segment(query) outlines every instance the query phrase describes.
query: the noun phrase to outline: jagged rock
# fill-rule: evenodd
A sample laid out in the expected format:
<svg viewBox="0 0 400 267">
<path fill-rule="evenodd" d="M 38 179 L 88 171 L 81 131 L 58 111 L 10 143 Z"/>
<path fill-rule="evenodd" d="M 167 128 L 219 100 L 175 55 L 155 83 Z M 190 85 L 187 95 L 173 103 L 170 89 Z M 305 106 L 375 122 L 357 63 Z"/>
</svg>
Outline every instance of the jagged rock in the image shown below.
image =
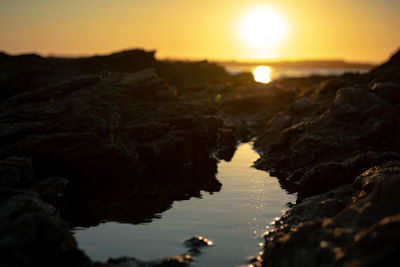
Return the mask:
<svg viewBox="0 0 400 267">
<path fill-rule="evenodd" d="M 118 74 L 102 76 L 85 76 L 46 86 L 14 96 L 8 99 L 0 113 L 0 138 L 2 145 L 0 152 L 1 157 L 16 155 L 31 158 L 36 170 L 36 174 L 43 177 L 60 175 L 68 179 L 79 179 L 84 176 L 100 178 L 108 176 L 136 176 L 152 174 L 164 176 L 165 171 L 189 168 L 208 162 L 215 165 L 209 155 L 216 147 L 217 136 L 225 127 L 221 119 L 205 114 L 202 109 L 180 99 L 162 80 L 157 78 L 154 70 L 147 70 L 133 74 Z"/>
<path fill-rule="evenodd" d="M 338 163 L 332 162 L 322 163 L 314 167 L 306 172 L 301 179 L 299 185 L 299 189 L 300 193 L 299 198 L 300 201 L 305 198 L 311 196 L 327 191 L 333 188 L 344 184 L 351 183 L 354 178 L 350 177 L 349 180 L 351 181 L 346 181 L 345 170 L 344 166 Z"/>
<path fill-rule="evenodd" d="M 374 166 L 379 165 L 387 161 L 400 159 L 400 155 L 393 152 L 386 152 L 376 153 L 371 151 L 364 154 L 357 155 L 352 158 L 347 159 L 342 162 L 328 162 L 317 165 L 304 173 L 299 183 L 299 190 L 298 201 L 302 201 L 304 198 L 329 191 L 331 189 L 344 184 L 351 184 L 360 173 Z"/>
<path fill-rule="evenodd" d="M 366 169 L 359 170 L 358 174 L 348 170 L 348 166 L 344 167 L 341 162 L 357 155 L 361 155 L 368 151 L 375 152 L 396 151 L 400 148 L 399 129 L 398 125 L 400 112 L 396 106 L 384 97 L 383 89 L 376 85 L 372 89 L 366 84 L 351 84 L 348 80 L 345 87 L 337 90 L 335 96 L 323 90 L 316 92 L 321 95 L 326 93 L 325 97 L 312 95 L 317 101 L 318 113 L 325 108 L 321 115 L 304 114 L 289 110 L 285 113 L 281 111 L 271 120 L 255 142 L 256 149 L 261 152 L 262 156 L 256 163 L 256 167 L 266 170 L 273 170 L 285 185 L 283 186 L 291 191 L 299 191 L 299 201 L 312 195 L 328 191 L 336 186 L 352 182 L 359 173 Z M 391 83 L 381 87 L 392 92 L 397 90 L 395 84 Z M 282 113 L 291 118 L 291 127 L 283 123 L 285 118 Z M 371 164 L 364 167 L 371 167 L 372 161 L 376 164 L 383 163 L 377 159 L 371 160 Z M 331 96 L 330 102 L 317 100 Z M 367 74 L 365 79 L 374 79 L 373 75 Z M 337 164 L 331 168 L 326 168 L 333 163 Z M 297 101 L 305 99 L 302 95 Z M 378 93 L 380 89 L 383 93 Z"/>
<path fill-rule="evenodd" d="M 276 223 L 277 228 L 269 232 L 266 238 L 265 252 L 263 258 L 263 266 L 376 266 L 397 259 L 396 251 L 400 249 L 398 234 L 399 198 L 397 192 L 400 187 L 398 171 L 400 166 L 399 157 L 400 148 L 399 133 L 400 114 L 397 97 L 399 87 L 400 51 L 388 62 L 364 75 L 346 75 L 324 82 L 313 92 L 298 92 L 297 102 L 305 95 L 309 95 L 314 105 L 311 109 L 296 113 L 295 109 L 282 106 L 282 110 L 274 116 L 276 121 L 283 113 L 291 118 L 291 126 L 276 127 L 275 131 L 270 129 L 271 123 L 262 132 L 254 144 L 261 155 L 255 166 L 261 169 L 269 170 L 280 179 L 282 186 L 289 191 L 298 193 L 297 204 Z"/>
<path fill-rule="evenodd" d="M 141 222 L 168 208 L 172 201 L 198 195 L 201 190 L 219 190 L 221 185 L 215 180 L 216 159 L 212 157 L 234 143 L 233 134 L 243 140 L 259 135 L 255 144 L 262 156 L 255 166 L 265 170 L 272 170 L 279 178 L 284 188 L 298 193 L 298 204 L 286 215 L 275 223 L 277 228 L 266 236 L 266 252 L 263 257 L 263 266 L 343 266 L 347 265 L 374 266 L 396 258 L 398 249 L 399 183 L 399 161 L 400 141 L 398 96 L 400 61 L 400 51 L 387 62 L 366 74 L 347 74 L 334 78 L 316 77 L 284 80 L 264 86 L 234 87 L 248 82 L 229 79 L 221 67 L 205 62 L 188 63 L 156 61 L 153 52 L 134 50 L 103 56 L 80 59 L 43 58 L 37 55 L 11 56 L 0 54 L 0 156 L 5 162 L 12 156 L 30 158 L 36 171 L 34 177 L 6 168 L 4 186 L 0 190 L 1 206 L 0 219 L 1 253 L 4 263 L 58 265 L 55 259 L 65 259 L 66 265 L 123 266 L 152 266 L 159 263 L 126 258 L 111 260 L 107 263 L 93 263 L 80 252 L 53 209 L 37 197 L 57 196 L 63 186 L 46 191 L 46 182 L 63 185 L 62 181 L 51 177 L 64 177 L 83 191 L 69 196 L 88 207 L 67 207 L 67 211 L 76 215 L 69 221 L 93 225 L 105 218 L 135 222 Z M 133 73 L 144 68 L 153 68 L 175 86 L 171 88 L 151 70 Z M 158 262 L 162 264 L 187 264 L 184 258 Z M 218 108 L 231 125 L 228 129 L 216 113 Z M 82 198 L 87 193 L 95 193 L 101 201 L 92 205 L 95 198 Z M 206 175 L 192 175 L 194 171 L 205 170 Z M 139 210 L 146 214 L 135 217 Z M 42 234 L 43 224 L 48 232 Z M 63 214 L 70 215 L 61 208 Z"/>
<path fill-rule="evenodd" d="M 215 178 L 217 160 L 213 155 L 222 148 L 234 147 L 236 142 L 232 130 L 227 128 L 221 118 L 210 112 L 205 105 L 180 98 L 151 68 L 137 73 L 114 73 L 104 72 L 94 75 L 82 75 L 48 84 L 54 77 L 39 77 L 23 90 L 1 92 L 7 100 L 2 103 L 0 114 L 0 162 L 2 211 L 0 253 L 9 255 L 2 257 L 5 266 L 14 263 L 24 266 L 88 266 L 93 264 L 77 247 L 67 225 L 59 218 L 56 210 L 38 198 L 57 204 L 64 219 L 76 226 L 96 225 L 105 219 L 135 223 L 147 221 L 169 208 L 174 200 L 200 196 L 201 189 L 211 192 L 220 190 L 221 185 Z M 154 262 L 141 262 L 142 266 L 180 266 L 188 264 L 190 259 L 179 257 Z M 115 266 L 131 265 L 134 259 L 106 263 Z M 19 85 L 28 84 L 25 79 Z M 44 83 L 40 88 L 35 85 Z M 60 265 L 56 260 L 64 261 Z"/>
<path fill-rule="evenodd" d="M 389 161 L 381 166 L 372 168 L 357 177 L 353 185 L 342 186 L 328 193 L 309 198 L 296 206 L 281 219 L 282 228 L 278 231 L 273 231 L 266 236 L 266 249 L 263 258 L 263 266 L 355 266 L 376 266 L 385 262 L 389 263 L 397 258 L 397 252 L 400 247 L 398 226 L 400 213 L 399 203 L 400 198 L 397 192 L 400 185 L 400 178 L 399 173 L 400 161 Z M 302 244 L 299 248 L 298 244 Z"/>
<path fill-rule="evenodd" d="M 382 65 L 378 66 L 372 70 L 371 71 L 372 76 L 372 81 L 370 81 L 370 85 L 378 82 L 393 82 L 399 84 L 400 84 L 400 78 L 398 74 L 399 74 L 400 68 L 400 50 L 399 50 L 395 53 L 394 53 L 390 59 Z"/>
<path fill-rule="evenodd" d="M 0 59 L 0 101 L 4 100 L 18 93 L 26 92 L 51 83 L 56 83 L 62 80 L 68 80 L 76 76 L 87 75 L 92 75 L 100 73 L 114 72 L 133 73 L 149 68 L 155 68 L 158 74 L 168 81 L 170 85 L 179 85 L 179 91 L 185 92 L 186 88 L 198 84 L 202 88 L 211 82 L 217 83 L 224 82 L 231 80 L 236 83 L 244 83 L 246 80 L 236 78 L 232 79 L 230 75 L 220 66 L 206 61 L 190 62 L 176 61 L 160 61 L 155 58 L 155 51 L 146 51 L 138 49 L 133 49 L 119 52 L 107 55 L 99 55 L 90 57 L 70 58 L 42 57 L 38 55 L 32 54 L 13 56 L 2 53 Z"/>
<path fill-rule="evenodd" d="M 379 109 L 381 110 L 386 108 L 388 105 L 388 103 L 375 95 L 371 93 L 368 87 L 356 86 L 357 87 L 343 88 L 337 91 L 336 98 L 332 103 L 328 111 L 329 116 L 333 116 L 337 119 L 348 120 L 356 122 L 362 122 L 367 119 L 365 115 L 375 112 Z"/>
</svg>

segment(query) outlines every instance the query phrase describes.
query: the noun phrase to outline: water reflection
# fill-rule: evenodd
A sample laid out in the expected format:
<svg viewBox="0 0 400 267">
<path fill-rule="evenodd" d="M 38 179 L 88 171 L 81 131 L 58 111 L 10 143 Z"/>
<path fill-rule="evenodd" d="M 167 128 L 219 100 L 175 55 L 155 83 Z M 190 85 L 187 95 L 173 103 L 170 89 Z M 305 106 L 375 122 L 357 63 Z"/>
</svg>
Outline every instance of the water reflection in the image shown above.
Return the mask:
<svg viewBox="0 0 400 267">
<path fill-rule="evenodd" d="M 255 77 L 254 71 L 259 67 L 265 67 L 270 68 L 270 72 L 269 76 L 270 78 L 270 82 L 276 79 L 285 78 L 297 78 L 313 76 L 315 75 L 320 76 L 336 76 L 341 75 L 345 73 L 358 73 L 363 74 L 368 73 L 369 69 L 340 68 L 332 68 L 310 67 L 280 67 L 274 66 L 274 67 L 263 65 L 241 64 L 224 64 L 224 67 L 228 73 L 233 74 L 246 73 L 251 72 L 255 80 L 257 81 Z M 260 77 L 265 77 L 267 76 L 261 73 Z"/>
<path fill-rule="evenodd" d="M 213 245 L 196 256 L 196 267 L 233 266 L 249 263 L 245 259 L 249 256 L 256 256 L 262 254 L 260 250 L 263 245 L 263 234 L 266 229 L 266 224 L 280 214 L 285 202 L 294 201 L 295 197 L 286 194 L 280 187 L 277 179 L 269 177 L 268 173 L 249 167 L 259 156 L 252 148 L 252 144 L 241 144 L 230 162 L 222 161 L 218 164 L 218 171 L 217 178 L 223 185 L 219 193 L 213 194 L 202 192 L 202 198 L 193 198 L 189 201 L 176 201 L 172 203 L 172 208 L 164 212 L 161 219 L 154 220 L 150 223 L 136 225 L 113 222 L 103 223 L 95 227 L 85 229 L 75 229 L 75 236 L 80 247 L 95 260 L 105 260 L 110 257 L 130 256 L 145 259 L 151 259 L 165 257 L 173 255 L 181 255 L 186 249 L 181 242 L 191 236 L 198 236 L 207 237 L 207 246 Z"/>
<path fill-rule="evenodd" d="M 222 184 L 216 179 L 217 167 L 217 160 L 211 159 L 196 166 L 178 172 L 175 170 L 171 173 L 164 172 L 162 177 L 155 176 L 137 177 L 122 177 L 114 176 L 111 181 L 104 181 L 100 180 L 92 181 L 87 181 L 87 184 L 81 184 L 70 190 L 66 196 L 65 202 L 59 208 L 62 218 L 67 221 L 73 227 L 83 227 L 96 226 L 103 222 L 110 221 L 134 224 L 149 223 L 155 219 L 161 218 L 161 214 L 172 207 L 172 203 L 176 200 L 186 200 L 194 197 L 201 198 L 203 192 L 213 193 L 221 190 Z"/>
<path fill-rule="evenodd" d="M 254 80 L 258 82 L 266 84 L 270 82 L 271 82 L 271 68 L 267 66 L 257 66 L 253 71 Z"/>
</svg>

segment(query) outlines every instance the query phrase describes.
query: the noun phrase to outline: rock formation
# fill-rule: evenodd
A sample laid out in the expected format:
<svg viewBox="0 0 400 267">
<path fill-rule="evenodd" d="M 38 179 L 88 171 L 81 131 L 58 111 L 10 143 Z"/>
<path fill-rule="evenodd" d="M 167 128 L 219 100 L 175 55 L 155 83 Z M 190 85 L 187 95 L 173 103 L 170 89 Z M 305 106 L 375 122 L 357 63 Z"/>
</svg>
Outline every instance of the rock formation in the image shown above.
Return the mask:
<svg viewBox="0 0 400 267">
<path fill-rule="evenodd" d="M 400 85 L 398 80 L 400 63 L 398 52 L 386 63 L 364 75 L 356 74 L 348 74 L 325 81 L 315 86 L 317 90 L 299 91 L 295 101 L 271 118 L 257 139 L 255 144 L 262 157 L 255 163 L 258 168 L 270 171 L 278 177 L 283 187 L 290 192 L 297 192 L 297 204 L 275 224 L 277 228 L 267 234 L 262 266 L 378 266 L 394 260 L 400 248 L 398 226 L 400 212 L 397 195 L 400 163 L 400 135 L 399 120 L 400 116 L 399 101 Z"/>
<path fill-rule="evenodd" d="M 179 266 L 188 264 L 190 260 L 183 257 L 172 258 L 156 262 L 144 262 L 134 259 L 111 260 L 106 263 L 94 263 L 78 249 L 69 227 L 95 225 L 104 220 L 138 223 L 150 220 L 158 213 L 168 209 L 174 200 L 199 196 L 201 190 L 212 192 L 220 190 L 221 185 L 215 178 L 217 159 L 216 155 L 224 156 L 224 151 L 233 149 L 236 143 L 232 130 L 226 127 L 222 119 L 205 105 L 184 99 L 151 69 L 135 72 L 127 72 L 145 66 L 146 62 L 157 63 L 152 54 L 133 51 L 102 58 L 98 57 L 72 60 L 47 58 L 31 55 L 12 57 L 2 54 L 0 68 L 5 70 L 1 79 L 0 140 L 0 163 L 2 208 L 0 216 L 2 266 L 90 266 L 94 264 L 98 266 Z M 88 74 L 111 66 L 113 71 Z M 133 57 L 137 60 L 137 64 L 128 61 Z"/>
<path fill-rule="evenodd" d="M 222 185 L 215 179 L 217 159 L 230 160 L 238 140 L 247 140 L 256 137 L 255 147 L 261 155 L 255 166 L 277 176 L 283 188 L 292 193 L 297 193 L 297 203 L 281 218 L 275 221 L 275 228 L 266 235 L 265 254 L 252 265 L 276 266 L 378 266 L 393 260 L 400 248 L 399 218 L 400 120 L 400 51 L 388 61 L 366 74 L 348 73 L 338 77 L 317 76 L 282 79 L 267 85 L 256 84 L 248 74 L 230 75 L 217 65 L 206 62 L 176 62 L 155 60 L 154 52 L 132 50 L 105 56 L 70 59 L 64 58 L 44 58 L 37 55 L 10 56 L 0 53 L 0 204 L 0 266 L 180 266 L 189 264 L 192 258 L 186 255 L 149 262 L 131 258 L 110 259 L 107 263 L 94 263 L 78 248 L 70 230 L 70 226 L 91 226 L 105 220 L 139 223 L 151 220 L 159 213 L 168 209 L 174 200 L 199 196 L 201 190 L 218 191 Z"/>
</svg>

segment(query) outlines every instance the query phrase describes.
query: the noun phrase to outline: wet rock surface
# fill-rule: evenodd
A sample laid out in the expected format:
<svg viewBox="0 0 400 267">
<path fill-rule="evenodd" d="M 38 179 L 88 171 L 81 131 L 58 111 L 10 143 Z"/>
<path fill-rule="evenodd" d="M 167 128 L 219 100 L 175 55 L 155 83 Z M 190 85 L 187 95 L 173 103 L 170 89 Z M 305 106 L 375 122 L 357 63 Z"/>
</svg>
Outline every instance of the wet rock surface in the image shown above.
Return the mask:
<svg viewBox="0 0 400 267">
<path fill-rule="evenodd" d="M 308 88 L 298 89 L 292 105 L 283 106 L 265 125 L 254 144 L 262 156 L 256 163 L 257 168 L 269 171 L 279 179 L 283 188 L 290 192 L 297 192 L 297 204 L 275 224 L 276 228 L 265 236 L 266 244 L 262 264 L 266 266 L 377 266 L 396 259 L 396 253 L 399 249 L 399 234 L 396 228 L 400 212 L 396 195 L 400 154 L 399 124 L 400 112 L 397 98 L 400 91 L 398 76 L 400 64 L 398 51 L 389 61 L 366 74 L 347 74 L 324 81 Z"/>
<path fill-rule="evenodd" d="M 200 249 L 204 247 L 211 246 L 213 245 L 213 242 L 210 240 L 202 236 L 193 236 L 193 237 L 185 241 L 184 244 L 189 249 L 188 252 L 189 254 L 194 255 L 198 254 L 200 253 Z"/>
<path fill-rule="evenodd" d="M 399 109 L 397 105 L 390 102 L 376 89 L 385 88 L 393 94 L 400 88 L 395 82 L 379 83 L 373 83 L 377 78 L 374 70 L 368 74 L 355 78 L 345 75 L 320 84 L 318 90 L 313 90 L 309 92 L 299 92 L 298 100 L 294 100 L 294 109 L 290 105 L 284 112 L 284 107 L 268 122 L 256 141 L 255 146 L 263 156 L 255 163 L 258 168 L 268 170 L 277 175 L 281 181 L 288 190 L 298 192 L 298 201 L 310 196 L 325 192 L 339 185 L 352 183 L 357 176 L 369 168 L 389 160 L 397 159 L 400 147 L 399 130 Z M 306 99 L 310 99 L 315 107 L 298 113 L 298 103 L 303 103 Z M 386 66 L 397 65 L 396 54 Z M 303 94 L 309 94 L 308 98 L 304 98 Z M 335 92 L 331 87 L 337 87 Z"/>
<path fill-rule="evenodd" d="M 297 205 L 281 218 L 278 224 L 278 229 L 265 235 L 266 243 L 263 266 L 302 266 L 306 265 L 311 266 L 379 266 L 383 264 L 390 264 L 396 258 L 400 247 L 398 226 L 399 222 L 399 197 L 397 193 L 400 179 L 399 173 L 400 161 L 389 161 L 382 165 L 369 169 L 357 177 L 353 184 L 343 185 L 321 195 L 317 195 L 306 199 L 302 203 Z"/>
</svg>

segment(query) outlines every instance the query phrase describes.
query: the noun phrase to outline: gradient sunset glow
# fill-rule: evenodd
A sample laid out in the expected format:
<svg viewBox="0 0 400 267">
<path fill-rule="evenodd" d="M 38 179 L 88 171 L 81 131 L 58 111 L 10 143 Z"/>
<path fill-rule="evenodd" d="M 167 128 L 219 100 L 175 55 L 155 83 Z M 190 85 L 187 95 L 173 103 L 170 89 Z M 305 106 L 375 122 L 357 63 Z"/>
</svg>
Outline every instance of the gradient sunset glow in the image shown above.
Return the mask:
<svg viewBox="0 0 400 267">
<path fill-rule="evenodd" d="M 157 49 L 157 58 L 218 59 L 228 60 L 261 59 L 341 59 L 354 61 L 379 62 L 384 60 L 400 46 L 399 22 L 400 1 L 394 0 L 376 1 L 378 0 L 330 1 L 311 0 L 299 1 L 283 0 L 277 1 L 205 0 L 201 1 L 163 0 L 138 1 L 134 0 L 61 1 L 57 0 L 17 0 L 0 2 L 0 50 L 10 53 L 34 52 L 43 54 L 68 55 L 89 55 L 99 53 L 107 53 L 123 49 L 132 48 Z M 255 19 L 261 21 L 251 32 L 253 22 L 249 19 L 243 23 L 243 17 L 264 12 L 268 17 Z M 260 31 L 264 28 L 269 33 L 265 35 Z"/>
</svg>

